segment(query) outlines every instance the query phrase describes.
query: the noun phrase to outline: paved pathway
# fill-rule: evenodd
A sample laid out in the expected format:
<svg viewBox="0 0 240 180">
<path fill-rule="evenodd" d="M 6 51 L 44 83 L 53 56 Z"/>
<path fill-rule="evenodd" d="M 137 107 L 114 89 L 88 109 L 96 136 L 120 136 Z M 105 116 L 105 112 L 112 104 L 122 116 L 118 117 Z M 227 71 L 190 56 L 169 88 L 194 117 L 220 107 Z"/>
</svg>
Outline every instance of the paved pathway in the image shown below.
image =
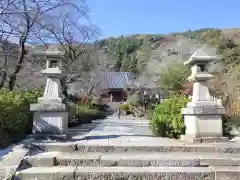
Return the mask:
<svg viewBox="0 0 240 180">
<path fill-rule="evenodd" d="M 123 116 L 119 119 L 115 116 L 110 116 L 104 120 L 93 121 L 93 123 L 84 125 L 70 129 L 69 132 L 72 136 L 72 140 L 76 142 L 83 143 L 86 145 L 144 145 L 158 145 L 155 143 L 168 144 L 175 143 L 179 143 L 179 141 L 166 138 L 153 137 L 152 133 L 149 127 L 149 120 L 144 119 L 140 118 L 134 118 L 130 116 Z"/>
</svg>

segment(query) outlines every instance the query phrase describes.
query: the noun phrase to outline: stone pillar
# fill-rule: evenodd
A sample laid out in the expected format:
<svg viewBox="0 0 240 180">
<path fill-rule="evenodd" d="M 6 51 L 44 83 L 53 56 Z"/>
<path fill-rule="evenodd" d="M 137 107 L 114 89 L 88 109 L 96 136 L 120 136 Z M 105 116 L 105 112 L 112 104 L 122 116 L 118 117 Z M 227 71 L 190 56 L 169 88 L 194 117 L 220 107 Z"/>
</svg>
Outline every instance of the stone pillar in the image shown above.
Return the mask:
<svg viewBox="0 0 240 180">
<path fill-rule="evenodd" d="M 32 129 L 33 134 L 51 136 L 51 135 L 58 136 L 62 136 L 66 137 L 68 130 L 68 114 L 66 105 L 62 103 L 61 94 L 62 96 L 62 90 L 60 80 L 62 73 L 61 69 L 62 67 L 62 59 L 63 55 L 60 51 L 56 50 L 51 50 L 53 51 L 37 52 L 32 55 L 37 56 L 42 56 L 46 58 L 46 69 L 41 71 L 47 78 L 44 92 L 44 96 L 38 99 L 38 103 L 30 105 L 30 110 L 33 111 L 33 131 Z"/>
<path fill-rule="evenodd" d="M 194 53 L 187 62 L 183 64 L 191 66 L 191 76 L 187 79 L 193 83 L 193 92 L 191 100 L 187 105 L 187 107 L 182 109 L 182 114 L 184 115 L 185 131 L 185 135 L 181 135 L 181 140 L 195 142 L 211 142 L 226 141 L 229 139 L 222 136 L 222 116 L 225 112 L 224 107 L 210 96 L 209 89 L 206 85 L 206 83 L 209 79 L 213 77 L 213 75 L 207 72 L 207 65 L 211 62 L 217 58 L 214 56 L 209 56 L 201 49 L 200 49 Z"/>
</svg>

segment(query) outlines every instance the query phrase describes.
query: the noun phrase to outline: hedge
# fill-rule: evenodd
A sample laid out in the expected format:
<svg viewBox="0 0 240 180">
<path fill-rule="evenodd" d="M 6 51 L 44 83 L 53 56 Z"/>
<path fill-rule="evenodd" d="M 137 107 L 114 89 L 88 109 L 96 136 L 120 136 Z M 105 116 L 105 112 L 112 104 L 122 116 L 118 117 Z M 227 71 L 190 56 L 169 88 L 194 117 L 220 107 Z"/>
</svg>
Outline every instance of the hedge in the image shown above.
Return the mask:
<svg viewBox="0 0 240 180">
<path fill-rule="evenodd" d="M 0 144 L 0 148 L 8 146 L 10 144 L 18 141 L 25 137 L 27 134 L 31 133 L 32 127 L 32 115 L 29 109 L 30 104 L 36 102 L 38 97 L 42 96 L 43 91 L 40 89 L 34 89 L 26 91 L 9 91 L 5 89 L 1 89 L 0 92 Z"/>
</svg>

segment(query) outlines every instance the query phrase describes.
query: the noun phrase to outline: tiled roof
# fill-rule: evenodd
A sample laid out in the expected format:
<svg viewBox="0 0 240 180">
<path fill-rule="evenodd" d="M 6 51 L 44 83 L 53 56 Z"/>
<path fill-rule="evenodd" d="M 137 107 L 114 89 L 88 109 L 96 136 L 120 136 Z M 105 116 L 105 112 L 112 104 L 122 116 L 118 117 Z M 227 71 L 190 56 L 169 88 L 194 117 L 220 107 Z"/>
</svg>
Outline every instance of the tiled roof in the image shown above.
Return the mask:
<svg viewBox="0 0 240 180">
<path fill-rule="evenodd" d="M 133 85 L 134 81 L 134 75 L 132 73 L 128 72 L 103 72 L 102 75 L 102 83 L 100 84 L 100 88 L 103 89 L 123 89 L 127 88 L 131 85 Z"/>
</svg>

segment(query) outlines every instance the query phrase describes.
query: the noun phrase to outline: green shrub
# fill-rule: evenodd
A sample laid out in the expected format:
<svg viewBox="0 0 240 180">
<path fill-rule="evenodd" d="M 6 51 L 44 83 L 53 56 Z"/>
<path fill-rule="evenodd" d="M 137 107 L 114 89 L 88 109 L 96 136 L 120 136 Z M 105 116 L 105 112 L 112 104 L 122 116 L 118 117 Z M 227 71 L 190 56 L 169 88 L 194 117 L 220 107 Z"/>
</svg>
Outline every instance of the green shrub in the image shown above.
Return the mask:
<svg viewBox="0 0 240 180">
<path fill-rule="evenodd" d="M 101 118 L 104 116 L 104 112 L 101 111 L 96 108 L 94 108 L 90 105 L 85 105 L 77 104 L 75 108 L 76 109 L 76 113 L 77 119 L 81 121 L 82 120 L 92 120 L 96 119 Z"/>
<path fill-rule="evenodd" d="M 119 107 L 120 110 L 125 111 L 129 111 L 130 109 L 130 105 L 128 104 L 120 104 Z"/>
<path fill-rule="evenodd" d="M 155 108 L 153 114 L 152 118 L 150 122 L 150 126 L 154 134 L 158 136 L 174 138 L 179 138 L 180 134 L 184 134 L 185 127 L 184 129 L 184 121 L 181 112 L 181 110 L 189 100 L 189 99 L 184 96 L 180 95 L 172 95 L 168 98 L 170 99 L 165 100 Z"/>
<path fill-rule="evenodd" d="M 8 145 L 13 142 L 20 140 L 25 135 L 31 132 L 32 128 L 32 115 L 29 110 L 30 103 L 34 103 L 38 100 L 36 99 L 41 96 L 43 91 L 40 89 L 35 89 L 27 91 L 9 91 L 5 89 L 1 89 L 0 92 L 0 110 L 1 108 L 0 115 L 0 136 L 1 138 L 0 143 L 0 147 L 4 147 Z"/>
</svg>

